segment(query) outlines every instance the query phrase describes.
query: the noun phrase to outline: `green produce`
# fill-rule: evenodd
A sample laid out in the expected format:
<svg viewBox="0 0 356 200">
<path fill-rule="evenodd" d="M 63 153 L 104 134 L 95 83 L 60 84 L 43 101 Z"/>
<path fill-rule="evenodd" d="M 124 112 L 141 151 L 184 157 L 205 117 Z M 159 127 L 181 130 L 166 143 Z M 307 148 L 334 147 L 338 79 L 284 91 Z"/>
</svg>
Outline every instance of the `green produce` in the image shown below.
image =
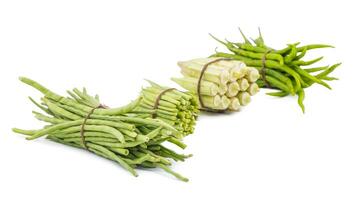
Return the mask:
<svg viewBox="0 0 356 200">
<path fill-rule="evenodd" d="M 179 136 L 181 138 L 189 134 L 193 133 L 195 124 L 199 113 L 198 104 L 196 97 L 188 93 L 177 90 L 173 88 L 169 88 L 163 87 L 150 81 L 151 86 L 143 89 L 141 93 L 142 99 L 140 102 L 139 110 L 147 111 L 148 112 L 152 112 L 152 117 L 159 119 L 163 121 L 172 126 L 181 133 L 183 134 Z"/>
<path fill-rule="evenodd" d="M 181 68 L 182 78 L 172 78 L 172 80 L 187 90 L 196 95 L 198 100 L 200 109 L 210 111 L 216 111 L 221 112 L 229 110 L 230 111 L 234 111 L 239 110 L 241 106 L 247 105 L 250 101 L 250 96 L 254 95 L 260 90 L 256 82 L 260 76 L 258 70 L 251 67 L 247 67 L 243 62 L 227 59 L 216 58 L 212 57 L 213 58 L 200 58 L 187 61 L 178 62 L 178 66 Z"/>
<path fill-rule="evenodd" d="M 298 103 L 304 113 L 305 109 L 303 103 L 305 93 L 304 89 L 309 87 L 315 83 L 319 84 L 331 90 L 331 87 L 325 82 L 328 81 L 337 80 L 337 78 L 329 77 L 329 74 L 342 63 L 339 63 L 331 66 L 310 68 L 306 67 L 319 61 L 324 57 L 321 57 L 307 61 L 302 60 L 309 50 L 321 48 L 333 48 L 333 46 L 321 44 L 314 44 L 302 46 L 298 46 L 300 43 L 288 44 L 286 48 L 278 50 L 270 47 L 266 45 L 260 31 L 259 37 L 251 41 L 240 31 L 244 39 L 244 43 L 236 43 L 228 41 L 222 41 L 211 35 L 216 40 L 225 46 L 231 53 L 217 52 L 210 57 L 218 57 L 227 58 L 244 62 L 248 66 L 256 68 L 260 72 L 261 76 L 256 82 L 259 87 L 269 88 L 279 90 L 276 92 L 266 93 L 272 96 L 283 97 L 289 95 L 298 95 Z"/>
<path fill-rule="evenodd" d="M 188 179 L 173 171 L 169 167 L 172 161 L 183 161 L 192 155 L 185 155 L 176 153 L 162 144 L 165 142 L 169 142 L 178 146 L 184 149 L 186 145 L 180 140 L 181 133 L 173 126 L 158 118 L 153 120 L 152 115 L 152 110 L 143 110 L 138 108 L 147 97 L 141 97 L 125 106 L 116 108 L 110 108 L 100 103 L 98 96 L 90 96 L 85 89 L 81 91 L 77 89 L 73 89 L 73 91 L 68 91 L 69 97 L 60 96 L 34 81 L 24 77 L 20 77 L 21 81 L 37 89 L 45 95 L 41 98 L 41 103 L 37 103 L 31 98 L 29 99 L 42 110 L 45 114 L 33 111 L 33 113 L 36 118 L 47 123 L 42 129 L 34 130 L 26 130 L 14 128 L 14 132 L 27 135 L 27 139 L 31 140 L 46 136 L 46 138 L 56 142 L 79 148 L 85 149 L 98 155 L 114 161 L 118 163 L 136 177 L 137 175 L 135 168 L 139 167 L 148 168 L 160 168 L 183 181 L 188 181 Z M 173 93 L 162 97 L 162 99 L 177 97 L 186 99 L 179 102 L 193 102 L 193 98 L 187 94 L 176 91 Z M 153 88 L 144 90 L 144 95 L 148 92 Z M 187 113 L 187 111 L 180 111 L 178 113 Z M 193 122 L 188 125 L 193 126 Z"/>
</svg>

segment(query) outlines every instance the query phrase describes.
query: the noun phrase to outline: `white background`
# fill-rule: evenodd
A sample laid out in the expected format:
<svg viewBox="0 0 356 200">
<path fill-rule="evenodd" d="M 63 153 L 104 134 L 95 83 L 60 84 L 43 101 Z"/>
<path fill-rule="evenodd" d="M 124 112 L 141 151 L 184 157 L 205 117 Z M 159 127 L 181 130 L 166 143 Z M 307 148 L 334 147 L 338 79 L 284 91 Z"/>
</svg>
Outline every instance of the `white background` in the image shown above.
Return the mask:
<svg viewBox="0 0 356 200">
<path fill-rule="evenodd" d="M 356 181 L 355 80 L 355 31 L 352 19 L 356 17 L 351 1 L 244 1 L 88 1 L 63 0 L 59 1 L 10 1 L 0 1 L 0 83 L 1 87 L 0 142 L 0 199 L 144 199 L 271 199 L 275 200 L 296 199 L 356 199 Z M 237 30 L 239 25 L 248 36 L 257 36 L 257 26 L 261 27 L 268 45 L 281 49 L 285 44 L 299 41 L 303 43 L 329 43 L 335 45 L 336 49 L 324 49 L 313 52 L 308 58 L 324 55 L 323 64 L 344 63 L 334 74 L 341 80 L 331 83 L 332 91 L 316 85 L 306 91 L 306 113 L 302 114 L 294 97 L 280 99 L 266 96 L 264 90 L 252 98 L 252 103 L 240 112 L 227 115 L 201 115 L 195 133 L 184 140 L 190 146 L 183 152 L 195 154 L 184 163 L 173 164 L 173 169 L 190 178 L 188 183 L 180 182 L 160 170 L 138 171 L 140 176 L 135 178 L 116 164 L 86 152 L 41 139 L 34 141 L 26 141 L 23 136 L 11 133 L 11 127 L 34 129 L 42 126 L 30 114 L 34 107 L 26 98 L 30 95 L 39 99 L 39 93 L 19 82 L 17 76 L 29 76 L 62 95 L 66 89 L 85 86 L 93 93 L 99 93 L 103 102 L 111 106 L 123 105 L 136 97 L 147 78 L 163 84 L 178 87 L 168 79 L 173 76 L 180 76 L 176 61 L 211 55 L 218 44 L 209 37 L 208 33 L 232 40 L 241 40 Z"/>
</svg>

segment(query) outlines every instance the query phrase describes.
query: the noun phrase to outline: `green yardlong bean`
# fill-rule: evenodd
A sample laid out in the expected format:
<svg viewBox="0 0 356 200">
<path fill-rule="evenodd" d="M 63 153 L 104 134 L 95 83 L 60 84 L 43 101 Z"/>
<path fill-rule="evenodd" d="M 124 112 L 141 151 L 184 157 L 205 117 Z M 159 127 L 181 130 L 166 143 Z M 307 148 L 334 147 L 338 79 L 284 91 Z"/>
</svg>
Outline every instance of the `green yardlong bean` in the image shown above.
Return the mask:
<svg viewBox="0 0 356 200">
<path fill-rule="evenodd" d="M 125 169 L 135 176 L 137 176 L 135 168 L 140 167 L 150 167 L 161 168 L 184 182 L 189 180 L 168 168 L 171 163 L 170 159 L 178 161 L 184 161 L 188 156 L 178 154 L 162 145 L 166 142 L 171 143 L 183 149 L 187 146 L 182 142 L 182 138 L 188 131 L 192 132 L 194 127 L 198 109 L 194 97 L 191 95 L 176 91 L 162 96 L 160 106 L 156 115 L 163 116 L 174 123 L 170 125 L 160 118 L 153 119 L 151 114 L 157 111 L 149 107 L 144 110 L 139 108 L 145 98 L 142 93 L 139 98 L 125 106 L 116 108 L 109 108 L 100 104 L 98 95 L 92 96 L 88 94 L 85 88 L 83 90 L 75 89 L 68 91 L 69 97 L 60 96 L 34 81 L 21 76 L 20 80 L 40 91 L 44 96 L 39 104 L 31 98 L 28 99 L 46 114 L 33 111 L 34 116 L 39 120 L 48 123 L 42 129 L 34 130 L 26 130 L 14 128 L 13 132 L 26 135 L 28 139 L 32 140 L 44 136 L 50 140 L 77 148 L 86 149 L 98 155 L 118 163 Z M 150 88 L 149 100 L 154 100 L 156 88 Z M 183 122 L 186 122 L 185 129 L 179 129 Z M 167 105 L 171 105 L 172 108 L 166 108 Z M 178 119 L 179 116 L 185 116 L 181 119 Z"/>
</svg>

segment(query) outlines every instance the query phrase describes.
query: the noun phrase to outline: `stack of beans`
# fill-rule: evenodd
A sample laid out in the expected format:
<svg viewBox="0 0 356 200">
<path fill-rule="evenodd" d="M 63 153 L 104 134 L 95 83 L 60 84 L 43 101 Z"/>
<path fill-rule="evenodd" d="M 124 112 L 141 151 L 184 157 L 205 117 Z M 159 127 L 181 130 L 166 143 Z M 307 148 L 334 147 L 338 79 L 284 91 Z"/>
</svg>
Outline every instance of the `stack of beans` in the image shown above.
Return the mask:
<svg viewBox="0 0 356 200">
<path fill-rule="evenodd" d="M 163 87 L 150 81 L 151 86 L 143 89 L 141 93 L 142 99 L 140 106 L 140 110 L 145 111 L 152 113 L 152 117 L 159 119 L 163 121 L 172 126 L 181 133 L 180 138 L 189 134 L 193 133 L 196 121 L 199 111 L 198 106 L 198 102 L 195 96 L 191 95 L 190 93 L 182 92 L 173 88 L 169 88 Z"/>
<path fill-rule="evenodd" d="M 44 94 L 40 103 L 35 102 L 32 98 L 29 99 L 42 110 L 46 113 L 33 112 L 36 118 L 47 123 L 43 128 L 36 130 L 26 130 L 14 128 L 14 132 L 27 135 L 29 140 L 35 139 L 44 136 L 53 141 L 67 145 L 85 149 L 91 152 L 116 162 L 135 176 L 137 176 L 135 168 L 141 167 L 150 168 L 161 168 L 181 180 L 188 181 L 188 179 L 171 170 L 169 166 L 173 160 L 178 161 L 183 161 L 191 155 L 178 154 L 161 144 L 165 142 L 170 142 L 182 148 L 186 146 L 175 135 L 180 133 L 172 126 L 159 119 L 152 119 L 148 113 L 138 113 L 134 111 L 140 104 L 141 98 L 136 100 L 124 107 L 113 108 L 109 108 L 100 104 L 98 96 L 93 97 L 88 94 L 84 88 L 83 91 L 76 89 L 68 92 L 70 97 L 61 96 L 51 91 L 34 81 L 27 78 L 21 77 L 21 81 L 35 88 Z"/>
<path fill-rule="evenodd" d="M 226 47 L 230 52 L 228 53 L 215 51 L 217 52 L 211 56 L 237 60 L 243 62 L 247 65 L 261 71 L 261 78 L 256 83 L 261 87 L 273 89 L 277 91 L 267 93 L 268 95 L 280 97 L 284 97 L 290 95 L 298 95 L 298 104 L 304 113 L 305 109 L 303 102 L 305 97 L 305 89 L 308 88 L 314 84 L 318 84 L 330 89 L 331 89 L 327 81 L 339 80 L 336 78 L 329 75 L 342 63 L 338 63 L 330 66 L 306 67 L 321 60 L 323 57 L 316 58 L 308 61 L 303 60 L 310 50 L 322 48 L 334 48 L 330 45 L 320 44 L 312 44 L 301 46 L 299 46 L 299 42 L 292 44 L 288 44 L 284 49 L 276 49 L 266 45 L 260 31 L 259 32 L 259 36 L 255 39 L 250 40 L 240 31 L 244 41 L 242 42 L 237 42 L 223 41 L 213 36 L 212 37 Z"/>
<path fill-rule="evenodd" d="M 234 111 L 239 110 L 241 106 L 247 105 L 250 101 L 250 96 L 254 95 L 260 90 L 256 82 L 260 76 L 258 71 L 254 68 L 248 67 L 241 61 L 218 59 L 220 58 L 201 58 L 177 63 L 181 69 L 181 72 L 184 77 L 180 78 L 173 78 L 171 79 L 182 87 L 199 96 L 198 91 L 198 82 L 201 75 L 200 90 L 201 101 L 205 106 L 200 105 L 200 109 L 211 110 L 227 110 Z M 206 68 L 203 73 L 202 71 L 205 66 Z"/>
</svg>

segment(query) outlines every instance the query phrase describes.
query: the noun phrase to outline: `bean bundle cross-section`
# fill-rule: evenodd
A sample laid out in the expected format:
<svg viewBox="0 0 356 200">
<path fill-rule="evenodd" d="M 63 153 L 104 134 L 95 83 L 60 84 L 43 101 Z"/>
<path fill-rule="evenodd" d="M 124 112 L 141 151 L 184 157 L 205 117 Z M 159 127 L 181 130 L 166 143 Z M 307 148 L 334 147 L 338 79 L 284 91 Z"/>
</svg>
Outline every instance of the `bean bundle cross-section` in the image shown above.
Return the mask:
<svg viewBox="0 0 356 200">
<path fill-rule="evenodd" d="M 202 58 L 186 61 L 178 62 L 179 67 L 181 68 L 181 72 L 184 77 L 180 78 L 171 78 L 178 84 L 201 98 L 200 108 L 204 110 L 204 109 L 220 111 L 228 110 L 233 111 L 239 110 L 241 106 L 247 105 L 250 101 L 250 96 L 255 95 L 259 90 L 256 80 L 259 78 L 259 73 L 255 68 L 247 67 L 243 62 L 234 60 L 227 60 L 213 57 L 211 58 Z"/>
<path fill-rule="evenodd" d="M 152 117 L 159 119 L 163 121 L 172 126 L 181 133 L 180 138 L 181 138 L 189 134 L 193 133 L 197 117 L 199 112 L 197 100 L 195 96 L 190 94 L 186 92 L 182 92 L 173 88 L 167 88 L 159 85 L 151 81 L 150 80 L 151 86 L 143 89 L 141 93 L 142 99 L 140 105 L 140 109 L 144 111 L 147 110 L 152 112 Z"/>
</svg>

